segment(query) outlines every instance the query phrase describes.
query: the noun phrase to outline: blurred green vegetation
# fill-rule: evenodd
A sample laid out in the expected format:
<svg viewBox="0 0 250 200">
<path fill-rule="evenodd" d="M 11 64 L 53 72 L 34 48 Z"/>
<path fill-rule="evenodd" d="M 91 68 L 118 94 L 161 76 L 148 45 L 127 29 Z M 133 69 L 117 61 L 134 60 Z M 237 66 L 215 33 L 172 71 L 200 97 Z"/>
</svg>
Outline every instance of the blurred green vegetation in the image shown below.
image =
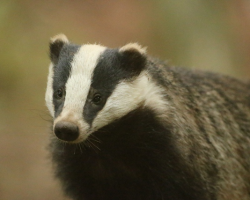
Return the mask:
<svg viewBox="0 0 250 200">
<path fill-rule="evenodd" d="M 46 148 L 48 140 L 50 123 L 45 120 L 50 119 L 44 101 L 44 96 L 46 85 L 46 79 L 49 61 L 48 56 L 48 44 L 49 38 L 58 33 L 65 33 L 69 39 L 76 43 L 99 43 L 111 47 L 119 47 L 128 42 L 137 42 L 148 47 L 149 54 L 167 60 L 174 65 L 208 70 L 218 72 L 245 79 L 250 77 L 249 59 L 250 47 L 250 3 L 246 0 L 219 1 L 213 0 L 209 1 L 195 0 L 186 1 L 166 0 L 147 0 L 143 1 L 135 0 L 119 0 L 99 1 L 87 0 L 83 1 L 55 0 L 51 1 L 11 0 L 0 0 L 0 119 L 0 200 L 30 199 L 35 200 L 54 199 L 63 199 L 60 189 L 52 177 L 51 167 Z"/>
</svg>

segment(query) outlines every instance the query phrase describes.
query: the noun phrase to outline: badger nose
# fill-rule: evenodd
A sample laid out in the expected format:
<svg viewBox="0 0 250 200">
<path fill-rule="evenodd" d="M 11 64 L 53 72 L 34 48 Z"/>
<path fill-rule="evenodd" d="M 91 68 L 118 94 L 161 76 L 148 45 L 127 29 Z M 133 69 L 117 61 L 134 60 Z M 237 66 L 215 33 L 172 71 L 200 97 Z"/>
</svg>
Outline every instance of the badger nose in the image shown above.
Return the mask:
<svg viewBox="0 0 250 200">
<path fill-rule="evenodd" d="M 79 136 L 79 131 L 78 126 L 71 122 L 63 121 L 59 121 L 61 122 L 57 122 L 54 128 L 54 132 L 57 137 L 62 140 L 67 141 L 72 141 L 76 140 Z"/>
</svg>

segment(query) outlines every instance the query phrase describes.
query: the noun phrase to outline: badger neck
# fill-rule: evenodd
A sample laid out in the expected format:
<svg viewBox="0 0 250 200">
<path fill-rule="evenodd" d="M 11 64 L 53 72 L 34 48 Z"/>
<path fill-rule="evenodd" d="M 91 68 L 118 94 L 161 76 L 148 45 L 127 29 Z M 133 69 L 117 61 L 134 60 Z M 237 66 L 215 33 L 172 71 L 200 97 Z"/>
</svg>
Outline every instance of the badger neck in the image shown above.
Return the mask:
<svg viewBox="0 0 250 200">
<path fill-rule="evenodd" d="M 104 196 L 112 194 L 118 195 L 123 192 L 123 188 L 128 188 L 133 193 L 136 188 L 141 190 L 141 195 L 146 195 L 144 199 L 156 199 L 151 196 L 155 190 L 162 190 L 163 193 L 171 189 L 171 193 L 166 195 L 175 196 L 177 200 L 184 196 L 196 194 L 189 199 L 204 199 L 198 185 L 201 184 L 197 178 L 190 173 L 190 170 L 181 158 L 180 152 L 176 148 L 172 134 L 170 125 L 162 125 L 157 118 L 157 113 L 148 107 L 141 107 L 132 111 L 125 116 L 91 134 L 86 141 L 77 145 L 64 144 L 54 141 L 52 147 L 53 158 L 57 166 L 56 175 L 62 180 L 68 184 L 64 185 L 66 191 L 74 191 L 80 195 L 86 194 L 84 192 L 85 188 L 87 193 L 95 187 L 97 191 L 96 195 Z M 155 185 L 158 179 L 163 176 L 165 182 L 159 182 Z M 186 194 L 180 193 L 180 191 L 190 191 L 196 190 Z M 188 177 L 190 181 L 187 183 L 183 177 Z M 83 187 L 78 190 L 79 186 Z"/>
</svg>

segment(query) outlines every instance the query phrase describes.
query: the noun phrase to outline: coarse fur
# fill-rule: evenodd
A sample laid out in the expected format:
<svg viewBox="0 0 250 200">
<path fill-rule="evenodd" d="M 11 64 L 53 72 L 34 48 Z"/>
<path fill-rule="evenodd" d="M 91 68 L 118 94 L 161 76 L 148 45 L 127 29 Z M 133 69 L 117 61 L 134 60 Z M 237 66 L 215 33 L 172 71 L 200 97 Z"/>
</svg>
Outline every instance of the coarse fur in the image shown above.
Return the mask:
<svg viewBox="0 0 250 200">
<path fill-rule="evenodd" d="M 165 63 L 146 55 L 146 50 L 134 42 L 117 49 L 111 49 L 98 45 L 75 45 L 69 42 L 65 35 L 61 34 L 52 38 L 50 44 L 50 54 L 51 60 L 46 95 L 46 104 L 53 118 L 53 132 L 57 131 L 57 124 L 66 122 L 77 128 L 76 138 L 71 141 L 61 141 L 63 137 L 58 139 L 52 134 L 50 148 L 55 168 L 55 174 L 61 181 L 65 194 L 75 200 L 202 200 L 250 200 L 250 85 L 229 77 L 207 72 L 195 71 L 169 66 Z M 97 94 L 102 98 L 96 104 L 94 99 Z"/>
</svg>

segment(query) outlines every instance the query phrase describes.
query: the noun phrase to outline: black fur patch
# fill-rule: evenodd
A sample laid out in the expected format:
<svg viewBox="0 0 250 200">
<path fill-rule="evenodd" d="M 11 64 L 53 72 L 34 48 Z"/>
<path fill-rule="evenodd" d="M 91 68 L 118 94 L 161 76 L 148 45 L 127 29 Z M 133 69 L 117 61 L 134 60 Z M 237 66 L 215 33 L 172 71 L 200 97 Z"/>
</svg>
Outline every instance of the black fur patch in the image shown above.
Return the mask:
<svg viewBox="0 0 250 200">
<path fill-rule="evenodd" d="M 146 56 L 142 54 L 137 50 L 132 48 L 133 49 L 128 49 L 124 51 L 120 52 L 119 52 L 121 56 L 121 65 L 123 69 L 127 71 L 131 74 L 135 75 L 139 75 L 141 71 L 145 68 L 146 62 Z"/>
<path fill-rule="evenodd" d="M 104 106 L 107 99 L 111 94 L 117 85 L 121 80 L 125 80 L 129 81 L 140 74 L 140 73 L 145 66 L 146 58 L 137 51 L 122 52 L 121 54 L 117 49 L 106 49 L 100 57 L 97 65 L 95 69 L 94 69 L 91 87 L 86 103 L 84 107 L 84 118 L 90 125 L 97 114 Z M 90 102 L 96 93 L 100 93 L 103 99 L 102 103 L 97 106 Z"/>
<path fill-rule="evenodd" d="M 62 48 L 65 44 L 66 43 L 60 40 L 57 40 L 52 43 L 50 43 L 50 58 L 53 64 L 56 65 L 58 62 L 60 53 L 62 49 Z"/>
<path fill-rule="evenodd" d="M 62 144 L 56 140 L 52 142 L 53 159 L 57 165 L 56 175 L 61 179 L 67 195 L 76 200 L 86 199 L 87 200 L 130 200 L 134 199 L 139 200 L 160 200 L 164 199 L 179 200 L 205 200 L 210 199 L 207 195 L 202 179 L 199 174 L 194 169 L 190 169 L 185 163 L 174 142 L 172 135 L 172 130 L 171 125 L 161 125 L 155 118 L 153 111 L 146 109 L 137 109 L 119 120 L 114 122 L 94 133 L 83 143 L 80 149 L 79 146 Z"/>
<path fill-rule="evenodd" d="M 60 52 L 58 62 L 54 67 L 53 87 L 53 91 L 54 93 L 59 89 L 61 88 L 65 89 L 65 85 L 70 75 L 71 69 L 71 63 L 76 52 L 79 50 L 80 46 L 71 44 L 65 44 Z M 64 104 L 64 99 L 57 100 L 59 99 L 54 98 L 54 94 L 53 96 L 53 102 L 55 110 L 55 116 L 53 117 L 57 117 L 61 112 Z"/>
</svg>

